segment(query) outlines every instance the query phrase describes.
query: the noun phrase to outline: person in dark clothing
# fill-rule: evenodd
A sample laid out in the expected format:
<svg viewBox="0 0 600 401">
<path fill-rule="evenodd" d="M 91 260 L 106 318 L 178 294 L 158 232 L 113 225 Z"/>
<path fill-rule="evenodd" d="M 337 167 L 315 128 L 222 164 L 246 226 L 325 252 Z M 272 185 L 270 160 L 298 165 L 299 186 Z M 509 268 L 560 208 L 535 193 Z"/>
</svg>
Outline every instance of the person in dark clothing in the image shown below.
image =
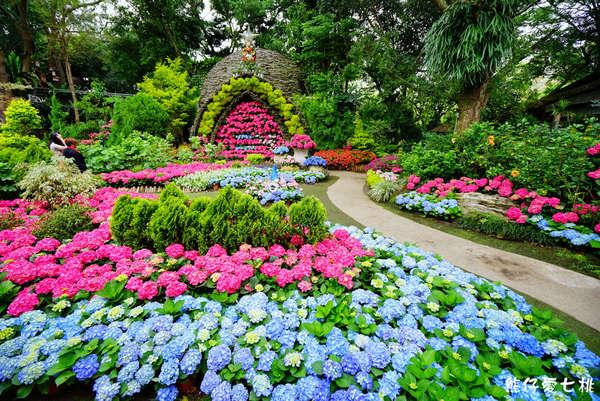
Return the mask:
<svg viewBox="0 0 600 401">
<path fill-rule="evenodd" d="M 68 147 L 63 150 L 63 157 L 73 159 L 74 164 L 79 168 L 80 172 L 83 172 L 87 170 L 87 165 L 86 167 L 85 159 L 81 153 L 76 149 L 77 143 L 75 139 L 71 138 L 67 138 L 65 141 Z"/>
</svg>

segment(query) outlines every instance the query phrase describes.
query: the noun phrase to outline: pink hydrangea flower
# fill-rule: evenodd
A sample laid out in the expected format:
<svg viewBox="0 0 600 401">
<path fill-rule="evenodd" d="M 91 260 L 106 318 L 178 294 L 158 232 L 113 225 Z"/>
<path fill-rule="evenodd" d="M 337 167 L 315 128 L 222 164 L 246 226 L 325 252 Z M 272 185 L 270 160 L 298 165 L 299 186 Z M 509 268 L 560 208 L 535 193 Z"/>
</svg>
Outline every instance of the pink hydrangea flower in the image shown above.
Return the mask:
<svg viewBox="0 0 600 401">
<path fill-rule="evenodd" d="M 170 257 L 176 259 L 180 258 L 184 255 L 185 249 L 183 245 L 179 244 L 171 244 L 165 249 L 165 253 Z"/>
<path fill-rule="evenodd" d="M 298 289 L 302 292 L 306 292 L 312 290 L 313 286 L 311 282 L 306 280 L 303 280 L 298 283 Z"/>
<path fill-rule="evenodd" d="M 158 294 L 158 287 L 156 283 L 152 281 L 145 281 L 138 289 L 138 296 L 140 300 L 150 300 L 157 296 Z"/>
<path fill-rule="evenodd" d="M 522 216 L 522 212 L 520 208 L 514 207 L 512 207 L 507 210 L 506 215 L 509 220 L 516 221 Z"/>
</svg>

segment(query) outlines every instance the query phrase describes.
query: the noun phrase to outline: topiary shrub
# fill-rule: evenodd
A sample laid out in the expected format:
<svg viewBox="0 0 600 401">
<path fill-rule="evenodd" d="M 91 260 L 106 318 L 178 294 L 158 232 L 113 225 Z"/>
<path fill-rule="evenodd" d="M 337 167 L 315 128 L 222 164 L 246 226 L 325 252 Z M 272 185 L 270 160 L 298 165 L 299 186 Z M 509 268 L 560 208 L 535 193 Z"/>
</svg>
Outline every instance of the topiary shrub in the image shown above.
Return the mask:
<svg viewBox="0 0 600 401">
<path fill-rule="evenodd" d="M 160 203 L 167 203 L 169 198 L 173 198 L 181 200 L 186 200 L 187 198 L 181 190 L 175 183 L 170 183 L 165 186 L 165 188 L 161 191 L 159 199 Z"/>
<path fill-rule="evenodd" d="M 303 199 L 299 202 L 292 204 L 289 209 L 289 215 L 290 223 L 295 230 L 301 235 L 305 235 L 308 241 L 312 243 L 316 242 L 324 238 L 328 233 L 325 223 L 327 216 L 326 210 L 322 203 L 316 198 L 312 196 Z"/>
<path fill-rule="evenodd" d="M 267 247 L 277 243 L 285 245 L 291 242 L 294 234 L 302 237 L 300 242 L 315 242 L 327 235 L 325 208 L 317 198 L 308 198 L 288 209 L 282 201 L 269 208 L 262 207 L 258 201 L 249 195 L 228 187 L 220 191 L 215 199 L 204 197 L 196 199 L 190 203 L 177 187 L 170 185 L 162 191 L 159 201 L 150 201 L 122 196 L 116 201 L 111 220 L 111 232 L 114 239 L 119 242 L 137 248 L 146 247 L 161 251 L 173 243 L 181 243 L 188 249 L 195 249 L 204 254 L 213 244 L 219 244 L 230 252 L 236 252 L 242 244 Z M 295 237 L 294 244 L 298 243 Z"/>
<path fill-rule="evenodd" d="M 18 187 L 23 190 L 22 197 L 26 199 L 38 201 L 47 202 L 50 208 L 54 208 L 64 204 L 77 195 L 92 195 L 97 188 L 101 180 L 88 171 L 81 173 L 71 160 L 60 157 L 54 159 L 50 162 L 40 162 L 32 166 L 18 184 Z"/>
<path fill-rule="evenodd" d="M 168 246 L 174 243 L 182 243 L 183 239 L 183 235 L 187 218 L 188 209 L 183 200 L 176 197 L 166 197 L 164 202 L 160 202 L 158 207 L 152 216 L 147 226 L 147 236 L 151 239 L 155 249 L 162 251 Z"/>
<path fill-rule="evenodd" d="M 280 201 L 272 204 L 269 210 L 276 215 L 281 218 L 285 218 L 286 217 L 288 213 L 288 208 L 284 201 Z"/>
<path fill-rule="evenodd" d="M 153 247 L 153 241 L 149 234 L 148 226 L 152 217 L 158 208 L 158 202 L 152 200 L 137 198 L 133 198 L 128 195 L 123 195 L 117 199 L 110 222 L 110 228 L 112 236 L 119 243 L 136 249 Z"/>
<path fill-rule="evenodd" d="M 134 204 L 132 215 L 131 227 L 126 238 L 127 244 L 128 245 L 135 249 L 146 248 L 152 248 L 152 238 L 149 236 L 148 227 L 152 217 L 158 208 L 158 202 L 146 199 L 138 199 Z"/>
<path fill-rule="evenodd" d="M 40 117 L 37 109 L 31 105 L 29 101 L 19 98 L 11 100 L 4 113 L 5 123 L 0 126 L 0 130 L 3 134 L 10 135 L 20 135 L 24 136 L 33 134 L 37 130 L 41 129 L 41 117 Z"/>
<path fill-rule="evenodd" d="M 122 244 L 126 244 L 127 232 L 129 229 L 133 216 L 134 200 L 128 195 L 123 195 L 118 198 L 114 205 L 112 214 L 110 218 L 110 228 L 112 236 L 116 241 Z"/>
<path fill-rule="evenodd" d="M 111 128 L 111 134 L 108 140 L 108 144 L 113 145 L 119 143 L 134 131 L 146 132 L 152 135 L 165 136 L 167 127 L 169 123 L 169 115 L 162 105 L 155 99 L 144 93 L 138 93 L 136 95 L 119 100 L 115 103 L 112 116 L 113 124 Z"/>
<path fill-rule="evenodd" d="M 190 205 L 187 214 L 184 232 L 183 233 L 182 242 L 186 249 L 198 249 L 207 247 L 202 234 L 202 229 L 204 225 L 204 218 L 203 213 L 213 200 L 205 196 L 194 199 Z"/>
<path fill-rule="evenodd" d="M 70 204 L 59 208 L 43 217 L 34 229 L 33 234 L 38 238 L 54 238 L 63 241 L 70 239 L 79 232 L 92 230 L 94 226 L 90 214 L 91 209 L 85 206 L 78 204 Z"/>
</svg>

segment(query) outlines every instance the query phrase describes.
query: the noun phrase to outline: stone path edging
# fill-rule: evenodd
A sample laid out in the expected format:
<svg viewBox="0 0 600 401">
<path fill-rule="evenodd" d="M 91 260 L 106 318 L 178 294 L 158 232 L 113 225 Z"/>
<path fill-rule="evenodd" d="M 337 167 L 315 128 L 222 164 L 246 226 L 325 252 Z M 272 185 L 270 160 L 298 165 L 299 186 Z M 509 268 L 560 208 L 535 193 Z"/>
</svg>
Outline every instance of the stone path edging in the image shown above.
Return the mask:
<svg viewBox="0 0 600 401">
<path fill-rule="evenodd" d="M 570 315 L 600 332 L 600 280 L 542 261 L 479 244 L 423 225 L 393 213 L 371 201 L 363 190 L 365 175 L 356 173 L 336 171 L 330 174 L 340 178 L 328 188 L 327 194 L 334 205 L 360 223 L 399 241 L 414 243 L 427 251 L 439 254 L 449 261 L 465 270 L 494 281 L 498 281 L 516 290 L 528 295 Z"/>
</svg>

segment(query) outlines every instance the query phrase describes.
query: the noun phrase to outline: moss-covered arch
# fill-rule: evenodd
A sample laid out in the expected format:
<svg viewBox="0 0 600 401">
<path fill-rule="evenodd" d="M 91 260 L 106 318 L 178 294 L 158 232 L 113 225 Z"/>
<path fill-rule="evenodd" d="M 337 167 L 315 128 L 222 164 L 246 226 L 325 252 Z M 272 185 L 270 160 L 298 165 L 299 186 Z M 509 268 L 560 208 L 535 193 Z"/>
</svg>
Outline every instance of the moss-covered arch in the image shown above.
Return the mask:
<svg viewBox="0 0 600 401">
<path fill-rule="evenodd" d="M 267 105 L 278 113 L 285 126 L 286 135 L 304 134 L 304 129 L 300 117 L 297 113 L 294 113 L 294 106 L 288 102 L 282 91 L 278 89 L 274 89 L 270 83 L 262 81 L 256 77 L 250 77 L 248 78 L 231 78 L 229 83 L 224 84 L 219 92 L 215 94 L 207 105 L 202 115 L 198 130 L 198 134 L 205 137 L 212 136 L 216 128 L 216 124 L 223 112 L 227 110 L 229 105 L 242 93 L 247 92 L 254 94 L 259 98 Z"/>
</svg>

